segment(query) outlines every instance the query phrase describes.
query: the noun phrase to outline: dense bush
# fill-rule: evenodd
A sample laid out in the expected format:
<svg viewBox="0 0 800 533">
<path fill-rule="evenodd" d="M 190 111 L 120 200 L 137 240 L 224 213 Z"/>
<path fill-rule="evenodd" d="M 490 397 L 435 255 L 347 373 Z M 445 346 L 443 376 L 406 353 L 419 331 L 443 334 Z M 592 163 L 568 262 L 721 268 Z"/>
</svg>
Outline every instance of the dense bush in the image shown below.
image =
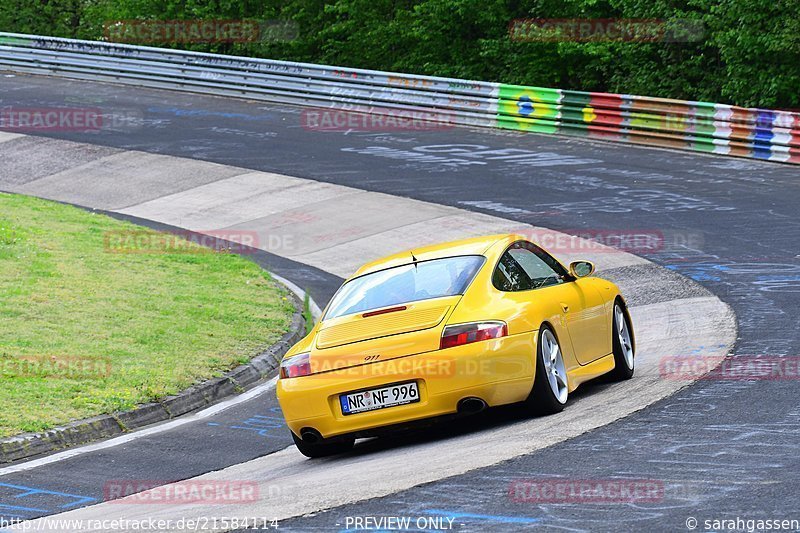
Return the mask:
<svg viewBox="0 0 800 533">
<path fill-rule="evenodd" d="M 725 102 L 749 106 L 800 108 L 800 0 L 334 0 L 64 0 L 3 0 L 0 4 L 0 30 L 96 39 L 103 37 L 104 21 L 124 19 L 283 19 L 295 22 L 300 31 L 292 41 L 177 45 L 181 47 L 217 52 L 533 85 Z M 520 42 L 509 39 L 508 26 L 511 19 L 524 18 L 658 19 L 680 24 L 691 20 L 702 29 L 702 35 L 687 42 Z"/>
</svg>

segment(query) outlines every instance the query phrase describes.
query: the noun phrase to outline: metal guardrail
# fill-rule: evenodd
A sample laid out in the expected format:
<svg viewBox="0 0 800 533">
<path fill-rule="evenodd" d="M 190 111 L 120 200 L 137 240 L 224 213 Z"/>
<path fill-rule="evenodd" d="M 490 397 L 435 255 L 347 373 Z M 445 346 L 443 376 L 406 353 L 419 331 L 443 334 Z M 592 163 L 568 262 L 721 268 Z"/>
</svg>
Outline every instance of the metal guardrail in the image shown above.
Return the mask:
<svg viewBox="0 0 800 533">
<path fill-rule="evenodd" d="M 258 59 L 92 41 L 86 41 L 0 32 L 0 70 L 61 76 L 71 78 L 186 91 L 375 114 L 406 116 L 424 115 L 424 120 L 552 134 L 564 134 L 800 164 L 800 113 L 784 111 L 745 108 L 728 105 L 637 96 L 552 89 L 271 60 Z"/>
</svg>

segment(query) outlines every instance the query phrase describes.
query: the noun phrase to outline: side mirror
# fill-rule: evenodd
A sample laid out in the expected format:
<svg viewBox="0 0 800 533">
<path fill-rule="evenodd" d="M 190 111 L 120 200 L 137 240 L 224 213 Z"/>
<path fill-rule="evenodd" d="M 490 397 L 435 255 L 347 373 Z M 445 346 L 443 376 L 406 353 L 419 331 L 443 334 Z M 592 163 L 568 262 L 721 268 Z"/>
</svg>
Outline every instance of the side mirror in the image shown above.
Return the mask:
<svg viewBox="0 0 800 533">
<path fill-rule="evenodd" d="M 571 274 L 576 278 L 581 278 L 589 276 L 593 274 L 595 270 L 595 265 L 589 261 L 582 260 L 570 263 L 569 269 Z"/>
</svg>

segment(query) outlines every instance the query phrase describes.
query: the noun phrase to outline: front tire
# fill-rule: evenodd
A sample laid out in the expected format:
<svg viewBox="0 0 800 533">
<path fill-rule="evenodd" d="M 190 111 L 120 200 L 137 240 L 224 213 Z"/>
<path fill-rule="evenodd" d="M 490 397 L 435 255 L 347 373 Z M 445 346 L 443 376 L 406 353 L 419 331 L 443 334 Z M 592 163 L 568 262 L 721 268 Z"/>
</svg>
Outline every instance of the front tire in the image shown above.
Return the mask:
<svg viewBox="0 0 800 533">
<path fill-rule="evenodd" d="M 311 458 L 317 458 L 330 456 L 348 452 L 354 447 L 354 439 L 350 439 L 324 440 L 318 443 L 309 443 L 304 441 L 292 432 L 292 436 L 296 447 L 305 456 Z"/>
<path fill-rule="evenodd" d="M 553 331 L 549 326 L 543 325 L 540 329 L 537 343 L 536 366 L 536 373 L 533 388 L 526 402 L 531 412 L 538 415 L 548 415 L 562 411 L 568 399 L 568 393 L 567 376 L 562 353 L 557 339 Z"/>
<path fill-rule="evenodd" d="M 613 351 L 615 366 L 614 370 L 609 374 L 612 379 L 618 381 L 630 379 L 634 375 L 635 357 L 635 347 L 634 343 L 631 323 L 628 314 L 619 302 L 615 302 L 614 306 L 612 327 L 613 347 Z"/>
</svg>

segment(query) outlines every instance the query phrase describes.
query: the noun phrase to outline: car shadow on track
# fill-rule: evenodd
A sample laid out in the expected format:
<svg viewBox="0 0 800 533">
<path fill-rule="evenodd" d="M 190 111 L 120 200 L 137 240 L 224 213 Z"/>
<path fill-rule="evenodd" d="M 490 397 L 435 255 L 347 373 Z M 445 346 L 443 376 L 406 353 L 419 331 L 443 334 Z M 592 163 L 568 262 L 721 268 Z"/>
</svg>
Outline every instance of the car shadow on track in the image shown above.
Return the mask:
<svg viewBox="0 0 800 533">
<path fill-rule="evenodd" d="M 535 417 L 528 412 L 523 404 L 511 404 L 487 409 L 477 414 L 452 419 L 421 428 L 399 430 L 388 435 L 369 439 L 358 440 L 353 450 L 340 457 L 357 457 L 408 446 L 448 440 L 469 434 L 476 434 L 505 427 L 511 428 L 516 424 L 528 421 Z M 583 384 L 570 395 L 569 402 L 565 408 L 566 412 L 581 400 L 615 385 L 602 377 Z"/>
</svg>

